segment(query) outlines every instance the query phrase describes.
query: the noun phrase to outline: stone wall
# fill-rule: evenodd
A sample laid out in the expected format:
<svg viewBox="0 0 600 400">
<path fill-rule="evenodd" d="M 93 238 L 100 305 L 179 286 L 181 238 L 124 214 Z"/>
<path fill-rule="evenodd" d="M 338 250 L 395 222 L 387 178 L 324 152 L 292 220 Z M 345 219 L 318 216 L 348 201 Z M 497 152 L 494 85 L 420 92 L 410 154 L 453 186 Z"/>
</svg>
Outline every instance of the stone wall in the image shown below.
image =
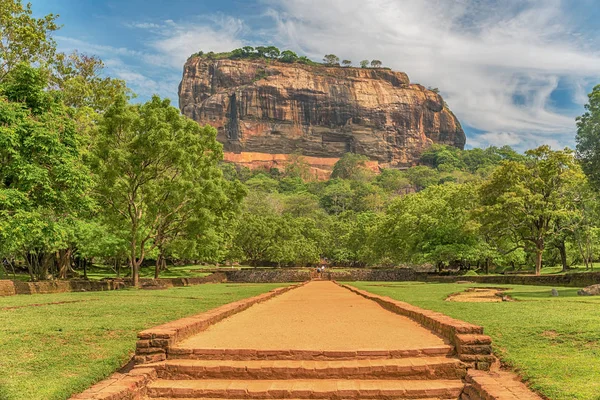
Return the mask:
<svg viewBox="0 0 600 400">
<path fill-rule="evenodd" d="M 458 281 L 469 281 L 477 283 L 499 285 L 513 284 L 520 285 L 562 286 L 573 287 L 584 287 L 596 284 L 600 284 L 600 272 L 592 272 L 588 273 L 577 273 L 561 275 L 543 275 L 539 276 L 531 275 L 510 275 L 488 276 L 439 276 L 424 274 L 416 274 L 416 280 L 428 282 L 450 283 Z"/>
<path fill-rule="evenodd" d="M 311 279 L 311 273 L 306 270 L 284 269 L 257 269 L 253 270 L 238 270 L 225 272 L 228 282 L 260 283 L 276 283 L 299 282 L 307 281 Z"/>
<path fill-rule="evenodd" d="M 413 281 L 417 280 L 417 274 L 413 269 L 407 268 L 397 268 L 395 269 L 356 269 L 344 271 L 338 271 L 332 270 L 328 272 L 325 272 L 324 277 L 331 280 L 342 281 Z"/>
<path fill-rule="evenodd" d="M 27 282 L 8 280 L 0 280 L 0 296 L 7 296 L 19 294 L 44 294 L 74 292 L 100 291 L 117 290 L 132 287 L 132 283 L 130 279 L 113 279 L 98 281 L 74 280 Z M 140 285 L 142 289 L 164 289 L 174 287 L 179 287 L 209 283 L 216 283 L 226 281 L 226 276 L 221 273 L 215 273 L 205 277 L 193 278 L 165 278 L 156 280 L 150 279 L 140 279 Z"/>
</svg>

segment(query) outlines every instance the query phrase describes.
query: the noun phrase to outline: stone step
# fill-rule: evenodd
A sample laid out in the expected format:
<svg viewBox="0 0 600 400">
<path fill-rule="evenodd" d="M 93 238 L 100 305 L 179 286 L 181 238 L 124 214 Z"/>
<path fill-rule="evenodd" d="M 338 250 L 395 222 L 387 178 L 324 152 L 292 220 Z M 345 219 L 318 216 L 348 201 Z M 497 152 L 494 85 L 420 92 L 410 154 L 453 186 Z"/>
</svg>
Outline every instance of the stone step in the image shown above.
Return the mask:
<svg viewBox="0 0 600 400">
<path fill-rule="evenodd" d="M 384 359 L 412 357 L 443 357 L 452 355 L 456 352 L 454 346 L 448 345 L 439 345 L 441 346 L 413 349 L 385 350 L 372 349 L 358 350 L 268 350 L 246 349 L 205 349 L 178 347 L 169 348 L 168 359 L 195 359 L 218 360 L 329 360 L 352 359 Z"/>
<path fill-rule="evenodd" d="M 218 398 L 210 397 L 212 398 L 205 397 L 199 398 L 201 397 L 196 397 L 192 398 L 187 398 L 187 400 L 238 400 L 240 399 L 224 398 Z M 456 400 L 456 397 L 448 398 L 444 398 L 436 397 L 434 398 L 423 398 L 418 400 Z M 304 399 L 278 398 L 271 399 L 264 398 L 253 399 L 256 400 L 302 400 Z M 155 397 L 151 400 L 178 400 L 177 398 L 169 397 Z M 150 399 L 146 397 L 145 399 Z"/>
<path fill-rule="evenodd" d="M 336 378 L 349 379 L 463 379 L 466 375 L 466 366 L 457 359 L 442 357 L 416 357 L 413 358 L 349 360 L 321 361 L 283 360 L 251 360 L 247 361 L 231 360 L 169 360 L 155 365 L 158 376 L 165 379 L 211 379 L 215 378 L 224 379 L 328 379 Z"/>
<path fill-rule="evenodd" d="M 147 394 L 149 398 L 180 398 L 259 399 L 287 398 L 308 399 L 379 399 L 386 400 L 417 399 L 458 399 L 464 388 L 464 382 L 457 380 L 346 380 L 341 379 L 311 380 L 296 379 L 290 380 L 232 380 L 228 379 L 218 380 L 167 380 L 159 379 L 149 384 Z"/>
</svg>

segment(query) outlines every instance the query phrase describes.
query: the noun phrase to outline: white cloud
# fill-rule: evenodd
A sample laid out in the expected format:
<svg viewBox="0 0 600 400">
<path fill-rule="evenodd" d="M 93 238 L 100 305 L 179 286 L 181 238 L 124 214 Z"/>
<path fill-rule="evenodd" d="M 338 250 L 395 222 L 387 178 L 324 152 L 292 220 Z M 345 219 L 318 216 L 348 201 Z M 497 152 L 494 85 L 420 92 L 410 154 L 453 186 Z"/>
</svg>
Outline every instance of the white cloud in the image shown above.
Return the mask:
<svg viewBox="0 0 600 400">
<path fill-rule="evenodd" d="M 549 102 L 550 96 L 561 80 L 571 82 L 574 100 L 581 103 L 589 78 L 600 78 L 600 55 L 585 48 L 585 38 L 570 26 L 560 0 L 338 0 L 289 0 L 285 2 L 263 0 L 270 8 L 268 14 L 275 20 L 276 34 L 280 42 L 305 51 L 314 57 L 333 52 L 343 57 L 355 60 L 379 58 L 392 68 L 408 72 L 413 81 L 440 88 L 447 101 L 463 123 L 490 134 L 471 139 L 471 144 L 512 144 L 519 148 L 535 143 L 553 143 L 559 147 L 571 143 L 575 127 L 574 116 L 561 114 Z"/>
<path fill-rule="evenodd" d="M 222 15 L 210 15 L 202 18 L 183 22 L 176 22 L 172 20 L 166 20 L 162 25 L 157 25 L 157 34 L 148 40 L 147 45 L 152 50 L 153 54 L 146 57 L 147 61 L 160 65 L 166 65 L 180 70 L 189 56 L 201 50 L 218 52 L 226 51 L 243 46 L 242 36 L 245 30 L 245 26 L 242 20 Z"/>
</svg>

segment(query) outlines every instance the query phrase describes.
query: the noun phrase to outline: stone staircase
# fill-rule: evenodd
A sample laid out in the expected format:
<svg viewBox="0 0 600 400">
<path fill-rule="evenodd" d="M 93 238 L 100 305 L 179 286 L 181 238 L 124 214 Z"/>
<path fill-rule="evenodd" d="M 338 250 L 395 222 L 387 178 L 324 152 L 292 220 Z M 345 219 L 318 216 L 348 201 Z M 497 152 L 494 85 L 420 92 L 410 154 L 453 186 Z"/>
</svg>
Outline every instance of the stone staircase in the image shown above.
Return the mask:
<svg viewBox="0 0 600 400">
<path fill-rule="evenodd" d="M 322 353 L 308 357 L 306 353 L 296 353 L 273 351 L 263 355 L 246 351 L 217 352 L 209 350 L 197 350 L 193 354 L 174 351 L 173 358 L 153 365 L 159 378 L 147 385 L 147 398 L 164 400 L 181 399 L 391 399 L 445 399 L 459 399 L 465 387 L 463 379 L 466 374 L 465 363 L 448 355 L 452 348 L 418 350 L 413 355 L 402 352 L 386 351 L 342 352 L 326 354 Z"/>
</svg>

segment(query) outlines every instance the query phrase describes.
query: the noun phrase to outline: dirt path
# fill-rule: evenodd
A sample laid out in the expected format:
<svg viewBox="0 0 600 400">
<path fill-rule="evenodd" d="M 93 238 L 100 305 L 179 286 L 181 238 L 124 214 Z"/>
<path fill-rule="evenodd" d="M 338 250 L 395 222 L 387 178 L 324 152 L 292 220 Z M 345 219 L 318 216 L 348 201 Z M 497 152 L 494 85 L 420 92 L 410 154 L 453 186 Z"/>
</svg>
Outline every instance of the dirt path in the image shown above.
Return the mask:
<svg viewBox="0 0 600 400">
<path fill-rule="evenodd" d="M 197 349 L 257 349 L 280 350 L 287 349 L 310 350 L 406 350 L 443 347 L 448 344 L 441 338 L 409 319 L 387 311 L 374 302 L 363 298 L 331 282 L 325 281 L 320 282 L 316 281 L 255 306 L 214 325 L 207 330 L 177 345 L 178 348 Z"/>
</svg>

